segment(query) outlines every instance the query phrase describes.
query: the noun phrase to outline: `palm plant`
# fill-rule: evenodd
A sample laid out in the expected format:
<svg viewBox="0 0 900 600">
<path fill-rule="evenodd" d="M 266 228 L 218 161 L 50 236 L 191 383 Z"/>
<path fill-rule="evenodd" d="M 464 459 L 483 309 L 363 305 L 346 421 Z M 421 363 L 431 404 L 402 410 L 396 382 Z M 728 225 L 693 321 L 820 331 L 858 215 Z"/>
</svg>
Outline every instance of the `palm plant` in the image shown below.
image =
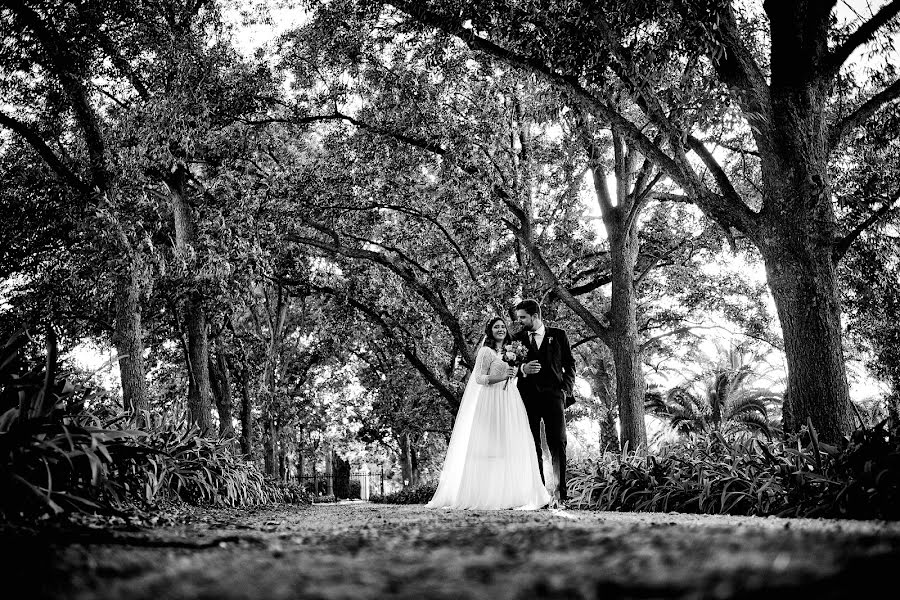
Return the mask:
<svg viewBox="0 0 900 600">
<path fill-rule="evenodd" d="M 646 412 L 667 421 L 670 427 L 683 436 L 709 433 L 716 431 L 728 435 L 772 436 L 778 429 L 778 419 L 774 416 L 783 401 L 782 393 L 765 384 L 766 375 L 761 368 L 760 362 L 742 347 L 733 345 L 726 352 L 719 344 L 719 360 L 690 377 L 682 377 L 682 383 L 664 391 L 660 386 L 653 386 L 647 393 L 645 405 Z"/>
</svg>

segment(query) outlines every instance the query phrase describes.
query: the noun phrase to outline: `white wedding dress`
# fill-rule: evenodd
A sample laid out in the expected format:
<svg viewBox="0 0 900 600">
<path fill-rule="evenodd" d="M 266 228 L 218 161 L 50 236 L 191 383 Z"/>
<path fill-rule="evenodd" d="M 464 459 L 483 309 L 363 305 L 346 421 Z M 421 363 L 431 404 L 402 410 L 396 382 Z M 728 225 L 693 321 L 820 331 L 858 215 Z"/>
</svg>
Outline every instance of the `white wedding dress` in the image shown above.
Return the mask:
<svg viewBox="0 0 900 600">
<path fill-rule="evenodd" d="M 525 409 L 514 378 L 504 387 L 505 381 L 487 385 L 487 375 L 505 374 L 507 365 L 492 348 L 482 347 L 478 353 L 475 366 L 466 388 L 454 425 L 436 493 L 426 506 L 434 508 L 475 509 L 515 509 L 531 510 L 540 508 L 550 502 L 550 495 L 541 480 L 533 438 L 531 434 Z"/>
</svg>

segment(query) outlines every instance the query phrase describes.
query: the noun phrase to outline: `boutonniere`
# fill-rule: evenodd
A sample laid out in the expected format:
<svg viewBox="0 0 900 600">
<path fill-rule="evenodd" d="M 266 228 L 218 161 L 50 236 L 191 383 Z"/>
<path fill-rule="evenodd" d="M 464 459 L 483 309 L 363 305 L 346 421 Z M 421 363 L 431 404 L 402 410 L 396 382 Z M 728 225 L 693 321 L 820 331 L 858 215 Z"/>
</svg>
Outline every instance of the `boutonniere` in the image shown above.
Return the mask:
<svg viewBox="0 0 900 600">
<path fill-rule="evenodd" d="M 552 337 L 548 337 L 547 341 L 549 345 L 550 344 L 553 342 L 553 337 L 551 336 Z"/>
</svg>

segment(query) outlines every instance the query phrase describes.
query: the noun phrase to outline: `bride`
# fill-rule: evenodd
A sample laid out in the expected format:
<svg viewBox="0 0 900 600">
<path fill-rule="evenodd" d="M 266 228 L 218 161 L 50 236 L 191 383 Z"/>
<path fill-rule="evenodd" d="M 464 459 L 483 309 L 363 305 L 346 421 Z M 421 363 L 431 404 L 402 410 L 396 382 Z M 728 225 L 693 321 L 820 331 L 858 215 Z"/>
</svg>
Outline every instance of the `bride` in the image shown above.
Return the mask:
<svg viewBox="0 0 900 600">
<path fill-rule="evenodd" d="M 538 509 L 550 503 L 550 496 L 541 480 L 534 443 L 524 406 L 515 381 L 507 381 L 516 375 L 516 369 L 503 361 L 500 354 L 505 344 L 512 342 L 502 317 L 495 316 L 486 323 L 484 344 L 478 351 L 475 366 L 470 377 L 457 414 L 437 490 L 427 506 L 433 508 L 478 509 Z"/>
</svg>

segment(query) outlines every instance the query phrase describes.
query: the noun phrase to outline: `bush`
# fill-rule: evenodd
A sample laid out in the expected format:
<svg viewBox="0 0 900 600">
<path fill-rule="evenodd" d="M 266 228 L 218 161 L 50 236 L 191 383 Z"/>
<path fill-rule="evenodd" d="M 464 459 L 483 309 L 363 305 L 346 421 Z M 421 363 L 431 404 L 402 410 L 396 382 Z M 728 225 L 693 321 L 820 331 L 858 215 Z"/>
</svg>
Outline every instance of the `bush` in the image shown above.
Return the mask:
<svg viewBox="0 0 900 600">
<path fill-rule="evenodd" d="M 0 347 L 0 398 L 4 412 L 0 416 L 0 517 L 9 520 L 30 519 L 76 511 L 122 514 L 179 502 L 234 506 L 289 501 L 309 501 L 301 492 L 267 481 L 257 468 L 229 450 L 229 442 L 205 438 L 184 420 L 172 423 L 143 414 L 144 430 L 128 429 L 129 414 L 102 420 L 81 408 L 95 393 L 88 387 L 77 387 L 54 376 L 53 358 L 44 365 L 31 366 L 21 351 L 33 338 L 21 331 Z M 48 355 L 55 356 L 53 329 L 47 329 Z"/>
<path fill-rule="evenodd" d="M 276 489 L 280 502 L 288 504 L 308 505 L 312 503 L 312 495 L 299 484 L 295 481 L 283 482 L 271 483 Z"/>
<path fill-rule="evenodd" d="M 819 443 L 811 426 L 787 441 L 729 440 L 717 432 L 673 445 L 656 456 L 644 457 L 609 453 L 597 460 L 572 469 L 568 483 L 573 504 L 582 508 L 619 511 L 650 511 L 771 516 L 899 519 L 900 515 L 900 431 L 883 423 L 875 428 L 856 431 L 839 449 Z"/>
<path fill-rule="evenodd" d="M 425 482 L 407 487 L 392 493 L 385 494 L 384 496 L 378 495 L 374 495 L 370 497 L 371 502 L 391 504 L 424 504 L 431 500 L 437 488 L 437 482 Z"/>
</svg>

